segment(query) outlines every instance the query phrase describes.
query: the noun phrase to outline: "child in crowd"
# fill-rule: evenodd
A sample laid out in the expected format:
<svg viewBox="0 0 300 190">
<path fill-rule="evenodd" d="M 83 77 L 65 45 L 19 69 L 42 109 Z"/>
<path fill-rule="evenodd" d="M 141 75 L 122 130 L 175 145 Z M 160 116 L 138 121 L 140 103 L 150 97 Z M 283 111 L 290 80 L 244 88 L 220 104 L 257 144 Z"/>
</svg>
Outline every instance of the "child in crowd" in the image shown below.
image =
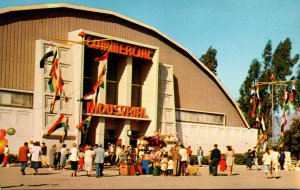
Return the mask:
<svg viewBox="0 0 300 190">
<path fill-rule="evenodd" d="M 83 170 L 84 162 L 84 153 L 81 148 L 80 150 L 79 148 L 79 159 L 78 163 L 79 163 L 78 171 L 82 171 Z"/>
<path fill-rule="evenodd" d="M 165 155 L 163 155 L 161 162 L 161 170 L 163 175 L 166 176 L 167 176 L 168 162 L 168 157 Z"/>
<path fill-rule="evenodd" d="M 169 156 L 168 167 L 167 169 L 168 173 L 169 176 L 173 176 L 173 161 L 171 156 Z"/>
<path fill-rule="evenodd" d="M 61 150 L 60 165 L 60 167 L 64 170 L 65 170 L 66 162 L 67 159 L 66 158 L 67 153 L 66 144 L 63 144 Z"/>
<path fill-rule="evenodd" d="M 226 159 L 224 155 L 222 155 L 221 158 L 220 163 L 219 161 L 221 175 L 223 176 L 225 171 L 226 171 Z"/>
</svg>

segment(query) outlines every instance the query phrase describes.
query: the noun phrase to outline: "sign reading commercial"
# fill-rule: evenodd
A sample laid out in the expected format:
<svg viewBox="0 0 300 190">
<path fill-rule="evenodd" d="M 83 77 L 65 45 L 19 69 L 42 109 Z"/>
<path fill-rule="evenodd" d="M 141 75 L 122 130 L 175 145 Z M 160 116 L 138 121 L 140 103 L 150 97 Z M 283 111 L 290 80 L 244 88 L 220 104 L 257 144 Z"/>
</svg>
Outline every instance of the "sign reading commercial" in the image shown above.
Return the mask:
<svg viewBox="0 0 300 190">
<path fill-rule="evenodd" d="M 125 43 L 114 41 L 113 42 L 105 40 L 102 39 L 97 37 L 88 35 L 86 38 L 87 41 L 86 44 L 87 47 L 95 49 L 106 50 L 110 45 L 111 44 L 110 52 L 135 57 L 151 60 L 153 59 L 154 54 L 154 50 L 152 49 L 147 48 Z"/>
<path fill-rule="evenodd" d="M 144 118 L 148 118 L 148 116 L 146 114 L 146 108 L 137 107 L 125 106 L 120 105 L 106 104 L 98 103 L 95 108 L 94 113 L 98 114 L 102 114 L 118 116 L 131 117 Z M 89 110 L 88 108 L 87 110 Z"/>
</svg>

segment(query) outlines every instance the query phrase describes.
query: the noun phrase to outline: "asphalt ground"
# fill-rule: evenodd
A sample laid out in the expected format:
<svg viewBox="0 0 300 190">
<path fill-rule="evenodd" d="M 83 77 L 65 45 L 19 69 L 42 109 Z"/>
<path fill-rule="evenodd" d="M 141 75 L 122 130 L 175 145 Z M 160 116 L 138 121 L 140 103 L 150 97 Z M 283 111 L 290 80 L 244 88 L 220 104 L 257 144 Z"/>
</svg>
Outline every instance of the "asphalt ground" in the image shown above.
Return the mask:
<svg viewBox="0 0 300 190">
<path fill-rule="evenodd" d="M 128 176 L 120 176 L 118 168 L 115 166 L 105 166 L 104 171 L 104 176 L 100 178 L 95 178 L 95 169 L 90 177 L 86 176 L 86 171 L 80 171 L 77 177 L 70 177 L 70 170 L 52 170 L 50 171 L 46 168 L 41 168 L 38 175 L 33 175 L 34 172 L 32 168 L 26 168 L 26 175 L 21 175 L 20 166 L 2 167 L 0 169 L 0 189 L 300 189 L 300 171 L 285 171 L 281 170 L 279 173 L 280 177 L 279 179 L 273 178 L 269 179 L 265 179 L 263 170 L 246 170 L 246 167 L 242 165 L 235 165 L 233 169 L 233 175 L 231 176 L 219 176 L 208 176 L 208 166 L 203 166 L 201 169 L 201 176 L 180 176 L 176 177 L 168 176 L 154 176 L 150 175 Z"/>
</svg>

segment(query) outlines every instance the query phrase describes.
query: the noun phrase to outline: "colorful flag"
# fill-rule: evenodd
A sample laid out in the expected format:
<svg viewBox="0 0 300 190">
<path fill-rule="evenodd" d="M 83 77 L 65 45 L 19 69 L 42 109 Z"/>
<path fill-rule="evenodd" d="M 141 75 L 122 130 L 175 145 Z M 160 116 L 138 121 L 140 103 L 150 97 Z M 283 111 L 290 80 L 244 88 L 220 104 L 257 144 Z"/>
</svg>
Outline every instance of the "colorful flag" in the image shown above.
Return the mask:
<svg viewBox="0 0 300 190">
<path fill-rule="evenodd" d="M 296 93 L 295 82 L 293 82 L 292 85 L 292 89 L 290 95 L 290 100 L 288 101 L 293 102 L 294 100 L 294 98 Z"/>
<path fill-rule="evenodd" d="M 261 123 L 263 131 L 266 131 L 265 124 L 263 117 L 261 119 Z"/>
<path fill-rule="evenodd" d="M 64 142 L 65 141 L 67 137 L 67 133 L 69 129 L 69 120 L 67 117 L 66 122 L 64 129 L 64 133 L 62 137 L 62 142 Z"/>
<path fill-rule="evenodd" d="M 109 53 L 112 43 L 112 41 L 111 41 L 109 46 L 106 50 L 106 51 L 103 52 L 99 57 L 94 60 L 98 62 L 105 60 L 109 59 L 108 58 Z"/>
<path fill-rule="evenodd" d="M 60 100 L 61 97 L 59 92 L 59 88 L 56 88 L 54 96 L 52 102 L 50 106 L 50 113 L 53 113 L 54 107 L 57 100 Z"/>
<path fill-rule="evenodd" d="M 49 46 L 46 51 L 41 60 L 40 61 L 40 68 L 44 68 L 45 63 L 49 57 L 55 56 L 54 55 L 54 53 L 52 49 L 52 46 Z"/>
<path fill-rule="evenodd" d="M 65 127 L 66 123 L 66 121 L 64 117 L 64 114 L 61 114 L 57 120 L 55 122 L 50 128 L 47 133 L 48 137 L 50 135 L 56 130 L 60 128 Z"/>
<path fill-rule="evenodd" d="M 58 84 L 59 92 L 62 93 L 63 93 L 63 88 L 64 82 L 62 77 L 62 73 L 60 69 L 59 75 Z"/>
<path fill-rule="evenodd" d="M 253 102 L 253 106 L 252 110 L 251 115 L 253 118 L 255 116 L 256 104 L 256 99 L 254 99 Z"/>
<path fill-rule="evenodd" d="M 287 121 L 285 114 L 283 114 L 282 117 L 281 128 L 281 132 L 284 131 L 285 127 L 286 127 Z"/>
<path fill-rule="evenodd" d="M 284 146 L 284 141 L 285 137 L 284 139 L 284 134 L 282 131 L 279 136 L 279 139 L 277 143 L 278 148 L 283 148 Z"/>
<path fill-rule="evenodd" d="M 79 123 L 80 124 L 75 127 L 82 132 L 84 131 L 84 128 L 88 128 L 90 124 L 92 116 L 92 111 L 89 115 L 89 116 Z"/>
<path fill-rule="evenodd" d="M 259 85 L 256 85 L 256 90 L 257 98 L 260 99 L 259 90 Z"/>
<path fill-rule="evenodd" d="M 286 85 L 284 89 L 283 100 L 283 105 L 285 105 L 288 99 L 288 93 L 286 87 Z"/>
<path fill-rule="evenodd" d="M 258 113 L 256 114 L 260 115 L 262 107 L 262 101 L 261 100 L 257 100 L 259 101 L 258 106 Z"/>
<path fill-rule="evenodd" d="M 96 91 L 94 90 L 90 92 L 83 96 L 80 100 L 81 101 L 85 102 L 86 101 L 90 101 L 94 99 L 96 94 Z"/>
<path fill-rule="evenodd" d="M 52 73 L 56 73 L 57 67 L 58 69 L 59 62 L 58 53 L 56 49 L 52 63 L 52 66 L 49 73 L 49 76 L 52 76 Z"/>
<path fill-rule="evenodd" d="M 48 82 L 48 85 L 51 93 L 55 92 L 57 87 L 57 82 L 56 78 L 57 78 L 55 73 L 54 72 Z"/>
</svg>

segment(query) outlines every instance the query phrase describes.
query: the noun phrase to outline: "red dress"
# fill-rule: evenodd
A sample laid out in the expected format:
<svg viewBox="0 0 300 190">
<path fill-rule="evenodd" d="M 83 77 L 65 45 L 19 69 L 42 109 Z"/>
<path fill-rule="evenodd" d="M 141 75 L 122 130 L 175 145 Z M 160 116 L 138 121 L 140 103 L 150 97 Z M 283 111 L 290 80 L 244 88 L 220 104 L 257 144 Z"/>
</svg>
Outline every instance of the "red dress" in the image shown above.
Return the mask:
<svg viewBox="0 0 300 190">
<path fill-rule="evenodd" d="M 226 169 L 226 160 L 225 155 L 224 157 L 222 154 L 221 159 L 219 163 L 220 167 L 220 171 L 223 171 L 223 173 Z"/>
</svg>

